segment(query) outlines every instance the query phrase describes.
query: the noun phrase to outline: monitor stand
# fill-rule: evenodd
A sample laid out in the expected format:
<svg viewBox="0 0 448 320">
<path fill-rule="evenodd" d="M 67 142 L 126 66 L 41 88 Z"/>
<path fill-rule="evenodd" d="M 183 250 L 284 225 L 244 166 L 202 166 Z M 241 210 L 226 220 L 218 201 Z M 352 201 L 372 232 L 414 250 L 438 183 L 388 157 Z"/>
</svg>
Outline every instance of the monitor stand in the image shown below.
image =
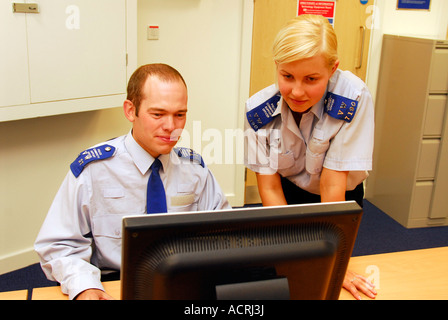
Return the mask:
<svg viewBox="0 0 448 320">
<path fill-rule="evenodd" d="M 216 292 L 217 300 L 290 300 L 290 296 L 288 280 L 287 278 L 276 278 L 276 279 L 256 281 L 221 285 L 216 286 Z"/>
</svg>

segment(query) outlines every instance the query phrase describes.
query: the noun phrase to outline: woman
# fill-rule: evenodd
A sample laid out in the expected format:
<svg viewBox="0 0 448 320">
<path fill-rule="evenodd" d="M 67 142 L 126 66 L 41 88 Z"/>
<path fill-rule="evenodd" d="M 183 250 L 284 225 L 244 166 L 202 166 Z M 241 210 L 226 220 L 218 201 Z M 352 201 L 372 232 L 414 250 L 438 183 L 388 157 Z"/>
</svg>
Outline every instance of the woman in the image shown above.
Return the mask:
<svg viewBox="0 0 448 320">
<path fill-rule="evenodd" d="M 277 84 L 264 89 L 253 96 L 247 101 L 246 142 L 246 166 L 256 172 L 259 192 L 264 206 L 319 202 L 328 202 L 354 200 L 362 206 L 363 194 L 363 182 L 368 176 L 367 171 L 371 170 L 374 132 L 374 112 L 372 98 L 364 82 L 349 72 L 338 70 L 337 39 L 333 29 L 326 18 L 314 15 L 302 15 L 290 21 L 278 34 L 273 47 L 273 55 L 276 68 Z M 360 298 L 357 288 L 370 297 L 374 298 L 375 292 L 371 284 L 363 277 L 348 271 L 344 285 L 356 298 Z"/>
</svg>

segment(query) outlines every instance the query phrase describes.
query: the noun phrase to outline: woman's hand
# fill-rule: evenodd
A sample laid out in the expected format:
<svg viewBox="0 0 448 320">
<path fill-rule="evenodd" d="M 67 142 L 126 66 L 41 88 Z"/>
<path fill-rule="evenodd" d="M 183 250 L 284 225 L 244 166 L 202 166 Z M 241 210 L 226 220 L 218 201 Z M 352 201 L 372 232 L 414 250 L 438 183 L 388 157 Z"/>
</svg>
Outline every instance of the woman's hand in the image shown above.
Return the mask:
<svg viewBox="0 0 448 320">
<path fill-rule="evenodd" d="M 76 300 L 114 300 L 114 298 L 105 292 L 101 290 L 97 289 L 87 289 L 79 294 L 76 298 Z"/>
<path fill-rule="evenodd" d="M 375 287 L 368 279 L 361 275 L 359 275 L 349 270 L 347 270 L 343 284 L 343 288 L 344 288 L 352 294 L 355 299 L 359 300 L 363 299 L 360 294 L 359 291 L 363 293 L 368 297 L 372 299 L 376 297 L 377 292 L 375 291 Z"/>
</svg>

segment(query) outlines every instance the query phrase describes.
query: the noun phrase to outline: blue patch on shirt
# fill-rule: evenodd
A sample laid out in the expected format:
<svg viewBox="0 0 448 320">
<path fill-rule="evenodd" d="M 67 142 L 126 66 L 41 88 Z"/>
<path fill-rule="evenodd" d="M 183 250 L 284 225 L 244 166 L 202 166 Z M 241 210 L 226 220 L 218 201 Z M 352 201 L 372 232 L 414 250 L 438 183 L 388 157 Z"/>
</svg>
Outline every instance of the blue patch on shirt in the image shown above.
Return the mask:
<svg viewBox="0 0 448 320">
<path fill-rule="evenodd" d="M 94 148 L 88 149 L 79 154 L 77 158 L 70 166 L 70 168 L 75 177 L 77 178 L 88 164 L 94 161 L 107 159 L 113 156 L 115 151 L 115 147 L 106 144 Z"/>
<path fill-rule="evenodd" d="M 246 113 L 247 120 L 254 131 L 258 131 L 261 128 L 272 121 L 276 117 L 272 117 L 272 115 L 278 107 L 278 103 L 281 97 L 280 93 L 278 93 L 260 105 L 251 110 Z"/>
<path fill-rule="evenodd" d="M 199 164 L 203 167 L 205 167 L 205 164 L 201 155 L 197 153 L 193 150 L 189 148 L 177 147 L 173 149 L 179 157 L 188 159 L 192 162 Z"/>
<path fill-rule="evenodd" d="M 325 101 L 325 111 L 332 117 L 338 119 L 343 120 L 349 123 L 353 120 L 358 106 L 358 101 L 347 98 L 330 92 L 328 92 Z"/>
</svg>

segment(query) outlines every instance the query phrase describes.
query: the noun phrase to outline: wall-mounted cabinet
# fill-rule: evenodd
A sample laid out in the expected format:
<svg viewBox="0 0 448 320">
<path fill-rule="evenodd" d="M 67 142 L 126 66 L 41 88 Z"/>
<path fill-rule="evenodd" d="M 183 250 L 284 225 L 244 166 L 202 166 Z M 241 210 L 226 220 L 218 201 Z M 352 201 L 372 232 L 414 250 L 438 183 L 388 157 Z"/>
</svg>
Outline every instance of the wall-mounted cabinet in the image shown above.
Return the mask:
<svg viewBox="0 0 448 320">
<path fill-rule="evenodd" d="M 366 196 L 375 205 L 406 227 L 419 227 L 448 225 L 448 98 L 448 41 L 441 41 L 388 35 L 384 35 L 381 63 L 376 102 L 376 123 L 374 165 L 372 173 L 368 180 Z"/>
<path fill-rule="evenodd" d="M 136 20 L 136 0 L 79 0 L 75 1 L 63 0 L 44 0 L 26 1 L 36 3 L 39 13 L 30 13 L 14 12 L 12 3 L 25 3 L 24 0 L 14 1 L 0 1 L 0 40 L 3 48 L 0 54 L 0 121 L 6 121 L 121 106 L 125 97 L 127 80 L 130 72 L 135 68 L 135 63 L 129 65 L 128 60 L 136 61 L 136 29 L 133 24 Z"/>
</svg>

